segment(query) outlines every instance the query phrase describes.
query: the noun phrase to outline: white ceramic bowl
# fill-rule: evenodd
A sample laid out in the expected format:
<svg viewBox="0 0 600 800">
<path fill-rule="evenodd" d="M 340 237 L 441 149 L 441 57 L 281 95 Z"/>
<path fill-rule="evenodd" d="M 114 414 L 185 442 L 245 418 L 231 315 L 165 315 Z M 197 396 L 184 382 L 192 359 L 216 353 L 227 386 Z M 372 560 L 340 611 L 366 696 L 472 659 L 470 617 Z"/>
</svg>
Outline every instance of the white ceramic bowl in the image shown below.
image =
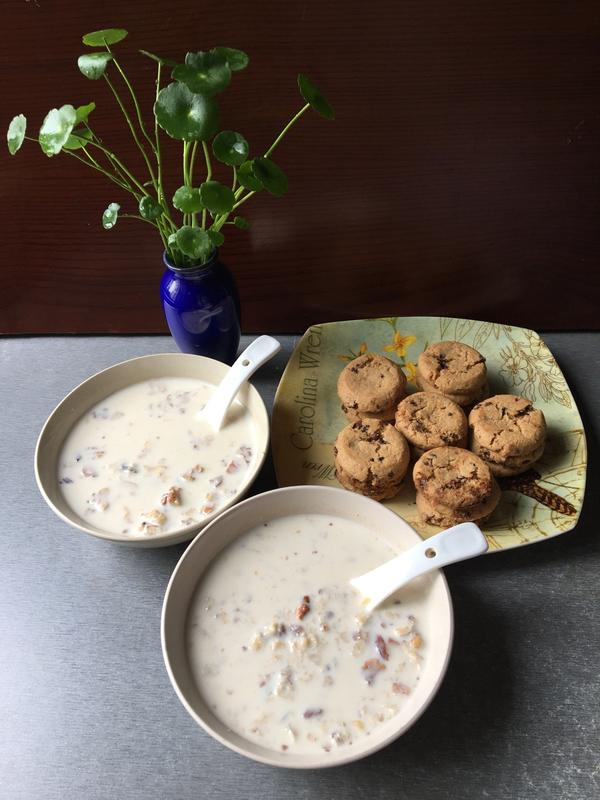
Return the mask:
<svg viewBox="0 0 600 800">
<path fill-rule="evenodd" d="M 222 514 L 205 528 L 188 547 L 176 567 L 168 585 L 162 611 L 161 634 L 163 653 L 168 674 L 179 699 L 195 721 L 217 740 L 238 753 L 258 761 L 275 766 L 298 768 L 318 768 L 338 765 L 359 759 L 382 748 L 408 730 L 430 703 L 442 681 L 449 658 L 453 635 L 453 615 L 449 590 L 443 574 L 437 571 L 418 579 L 426 596 L 426 607 L 430 614 L 430 628 L 435 634 L 427 644 L 427 651 L 419 683 L 399 713 L 373 731 L 370 735 L 352 745 L 325 753 L 305 755 L 285 753 L 252 742 L 233 732 L 215 716 L 195 685 L 188 662 L 185 637 L 187 613 L 200 577 L 221 550 L 249 529 L 266 521 L 291 514 L 316 513 L 357 521 L 372 530 L 399 552 L 420 541 L 418 534 L 396 514 L 375 501 L 341 489 L 317 486 L 294 486 L 275 490 L 251 497 Z"/>
<path fill-rule="evenodd" d="M 263 464 L 269 441 L 269 422 L 266 408 L 257 390 L 249 383 L 239 391 L 238 398 L 250 412 L 255 429 L 256 455 L 237 494 L 223 506 L 198 523 L 170 532 L 147 537 L 136 537 L 108 532 L 94 526 L 74 512 L 65 501 L 58 483 L 57 466 L 60 452 L 66 437 L 75 423 L 93 406 L 116 391 L 141 381 L 169 377 L 181 377 L 199 379 L 216 385 L 223 379 L 229 367 L 221 362 L 201 356 L 176 353 L 149 355 L 122 362 L 93 375 L 70 392 L 52 412 L 41 431 L 35 451 L 35 475 L 40 492 L 50 507 L 61 519 L 82 532 L 104 539 L 139 547 L 157 547 L 176 544 L 190 539 L 208 522 L 241 498 L 251 485 Z"/>
</svg>

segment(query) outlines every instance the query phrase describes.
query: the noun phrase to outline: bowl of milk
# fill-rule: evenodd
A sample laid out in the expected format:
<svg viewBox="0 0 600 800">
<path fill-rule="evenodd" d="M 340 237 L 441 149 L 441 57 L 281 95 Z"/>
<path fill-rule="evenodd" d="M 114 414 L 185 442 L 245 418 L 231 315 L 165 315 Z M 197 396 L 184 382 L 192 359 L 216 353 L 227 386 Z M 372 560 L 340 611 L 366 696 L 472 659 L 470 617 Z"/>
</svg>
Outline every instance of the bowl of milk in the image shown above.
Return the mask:
<svg viewBox="0 0 600 800">
<path fill-rule="evenodd" d="M 253 496 L 221 514 L 190 544 L 173 573 L 164 599 L 161 636 L 166 669 L 178 697 L 196 723 L 222 744 L 251 759 L 280 767 L 317 768 L 338 765 L 359 759 L 389 744 L 413 725 L 432 700 L 445 674 L 453 636 L 452 604 L 444 575 L 437 570 L 414 580 L 369 614 L 363 598 L 350 584 L 350 578 L 379 566 L 420 541 L 418 534 L 396 514 L 372 499 L 340 489 L 316 486 L 292 486 Z"/>
<path fill-rule="evenodd" d="M 128 360 L 97 373 L 75 388 L 53 411 L 41 431 L 35 453 L 35 473 L 39 489 L 51 509 L 72 527 L 96 537 L 140 547 L 154 547 L 174 544 L 191 539 L 204 525 L 242 498 L 260 470 L 268 449 L 269 429 L 268 416 L 262 399 L 252 384 L 245 384 L 229 409 L 224 425 L 217 432 L 197 417 L 230 367 L 212 359 L 187 354 L 157 354 Z"/>
</svg>

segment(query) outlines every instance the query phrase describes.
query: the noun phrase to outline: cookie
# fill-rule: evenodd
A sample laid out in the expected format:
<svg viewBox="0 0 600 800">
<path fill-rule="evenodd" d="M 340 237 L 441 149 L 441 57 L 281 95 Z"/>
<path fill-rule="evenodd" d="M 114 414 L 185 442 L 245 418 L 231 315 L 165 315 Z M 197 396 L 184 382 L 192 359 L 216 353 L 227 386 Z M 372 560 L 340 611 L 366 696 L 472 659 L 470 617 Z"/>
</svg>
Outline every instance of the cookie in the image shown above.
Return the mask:
<svg viewBox="0 0 600 800">
<path fill-rule="evenodd" d="M 470 451 L 454 447 L 440 447 L 427 451 L 416 463 L 412 472 L 416 490 L 420 493 L 434 506 L 457 510 L 471 508 L 486 501 L 495 488 L 496 483 L 488 465 L 476 455 Z"/>
<path fill-rule="evenodd" d="M 354 421 L 373 415 L 383 415 L 383 418 L 393 420 L 396 405 L 406 395 L 406 378 L 398 365 L 383 356 L 367 353 L 351 361 L 341 372 L 338 379 L 337 388 L 344 413 Z"/>
<path fill-rule="evenodd" d="M 345 426 L 337 436 L 334 449 L 336 473 L 339 482 L 346 488 L 378 500 L 393 497 L 400 489 L 408 468 L 410 456 L 409 447 L 403 435 L 390 424 L 377 420 L 362 420 Z"/>
<path fill-rule="evenodd" d="M 395 418 L 395 426 L 406 438 L 411 445 L 417 458 L 428 450 L 445 445 L 462 448 L 467 446 L 468 430 L 467 419 L 461 407 L 445 396 L 435 393 L 417 392 L 403 399 L 397 407 Z"/>
<path fill-rule="evenodd" d="M 431 503 L 421 492 L 417 492 L 417 508 L 422 520 L 428 524 L 444 527 L 448 527 L 464 522 L 470 521 L 481 523 L 485 521 L 495 509 L 500 499 L 501 493 L 500 487 L 496 483 L 487 499 L 474 506 L 458 509 L 448 508 L 442 505 Z"/>
<path fill-rule="evenodd" d="M 476 405 L 469 414 L 470 444 L 471 449 L 488 464 L 494 474 L 505 476 L 517 475 L 525 471 L 543 455 L 546 435 L 546 424 L 543 412 L 535 407 L 528 399 L 514 395 L 496 395 Z"/>
<path fill-rule="evenodd" d="M 440 393 L 450 398 L 459 405 L 464 406 L 480 401 L 486 394 L 487 371 L 484 357 L 476 350 L 464 344 L 453 341 L 443 341 L 431 345 L 421 353 L 418 359 L 416 375 L 416 384 L 423 391 Z"/>
</svg>

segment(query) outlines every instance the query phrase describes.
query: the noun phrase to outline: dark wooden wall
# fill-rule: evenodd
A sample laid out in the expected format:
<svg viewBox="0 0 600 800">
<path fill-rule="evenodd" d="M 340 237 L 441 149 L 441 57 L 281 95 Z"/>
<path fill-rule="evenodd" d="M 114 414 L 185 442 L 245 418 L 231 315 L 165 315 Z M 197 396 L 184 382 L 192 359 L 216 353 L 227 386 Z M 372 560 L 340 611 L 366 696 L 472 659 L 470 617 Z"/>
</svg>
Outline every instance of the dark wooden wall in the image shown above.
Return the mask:
<svg viewBox="0 0 600 800">
<path fill-rule="evenodd" d="M 301 105 L 295 82 L 298 71 L 306 71 L 323 89 L 338 113 L 333 124 L 313 114 L 305 117 L 277 152 L 277 160 L 290 176 L 290 192 L 283 200 L 262 194 L 244 206 L 253 226 L 249 232 L 235 231 L 222 249 L 223 260 L 234 270 L 241 290 L 245 331 L 294 331 L 313 322 L 375 315 L 443 314 L 505 321 L 548 329 L 600 328 L 600 3 L 592 2 L 449 0 L 389 0 L 218 2 L 211 0 L 100 2 L 63 0 L 3 0 L 0 72 L 3 122 L 22 111 L 36 129 L 49 107 L 95 101 L 94 123 L 105 139 L 141 172 L 141 167 L 104 82 L 89 83 L 76 68 L 83 32 L 109 26 L 127 27 L 131 36 L 118 47 L 147 110 L 151 111 L 154 65 L 136 53 L 139 47 L 174 57 L 218 44 L 243 48 L 252 62 L 222 97 L 222 125 L 245 133 L 256 153 L 267 147 L 280 126 Z M 111 200 L 119 201 L 118 189 L 63 155 L 48 160 L 32 142 L 15 157 L 1 153 L 0 213 L 3 243 L 0 331 L 6 333 L 81 332 L 150 332 L 166 330 L 157 294 L 161 269 L 161 243 L 150 226 L 124 220 L 108 233 L 100 225 L 101 212 Z M 178 169 L 181 150 L 173 144 L 169 154 Z M 173 171 L 169 181 L 169 194 L 181 183 Z"/>
</svg>

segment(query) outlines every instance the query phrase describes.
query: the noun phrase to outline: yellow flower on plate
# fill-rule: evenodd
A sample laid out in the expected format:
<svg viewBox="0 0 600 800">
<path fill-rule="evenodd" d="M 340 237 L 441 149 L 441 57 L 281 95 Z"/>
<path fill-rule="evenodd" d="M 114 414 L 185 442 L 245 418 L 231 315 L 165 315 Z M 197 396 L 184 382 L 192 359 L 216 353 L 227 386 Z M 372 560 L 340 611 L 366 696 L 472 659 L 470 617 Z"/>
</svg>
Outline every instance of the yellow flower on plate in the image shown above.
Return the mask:
<svg viewBox="0 0 600 800">
<path fill-rule="evenodd" d="M 350 362 L 364 354 L 368 351 L 368 347 L 366 342 L 362 342 L 360 345 L 357 353 L 354 353 L 350 348 L 350 355 L 337 355 L 338 359 L 345 362 Z"/>
<path fill-rule="evenodd" d="M 402 368 L 405 375 L 406 375 L 407 381 L 414 384 L 416 381 L 416 363 L 408 361 L 404 364 Z"/>
<path fill-rule="evenodd" d="M 408 348 L 416 341 L 416 336 L 402 336 L 400 332 L 396 330 L 394 337 L 393 343 L 384 346 L 384 351 L 389 352 L 393 352 L 400 358 L 405 356 Z"/>
</svg>

